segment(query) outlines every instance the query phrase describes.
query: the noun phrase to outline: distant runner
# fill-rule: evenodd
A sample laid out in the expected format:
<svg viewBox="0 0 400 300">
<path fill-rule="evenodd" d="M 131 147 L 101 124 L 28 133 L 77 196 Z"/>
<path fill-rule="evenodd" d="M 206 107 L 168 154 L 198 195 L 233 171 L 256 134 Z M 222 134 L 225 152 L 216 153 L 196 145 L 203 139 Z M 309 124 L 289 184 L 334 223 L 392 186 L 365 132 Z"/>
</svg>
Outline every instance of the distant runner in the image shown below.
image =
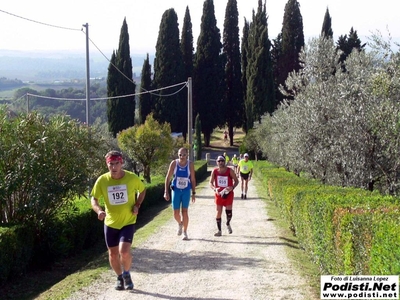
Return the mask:
<svg viewBox="0 0 400 300">
<path fill-rule="evenodd" d="M 253 163 L 249 160 L 249 156 L 246 152 L 243 159 L 239 161 L 238 166 L 238 172 L 240 173 L 241 181 L 241 199 L 247 199 L 248 183 L 248 181 L 252 179 L 251 178 L 253 173 Z"/>
</svg>

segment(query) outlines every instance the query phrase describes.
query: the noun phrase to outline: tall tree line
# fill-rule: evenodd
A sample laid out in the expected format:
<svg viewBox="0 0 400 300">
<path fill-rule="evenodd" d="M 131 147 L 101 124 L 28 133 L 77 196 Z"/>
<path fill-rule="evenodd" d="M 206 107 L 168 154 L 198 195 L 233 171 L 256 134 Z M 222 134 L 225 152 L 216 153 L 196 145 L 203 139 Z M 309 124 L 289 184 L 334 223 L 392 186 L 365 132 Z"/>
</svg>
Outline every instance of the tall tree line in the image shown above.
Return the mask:
<svg viewBox="0 0 400 300">
<path fill-rule="evenodd" d="M 299 54 L 304 45 L 303 24 L 299 1 L 288 0 L 285 7 L 281 32 L 271 41 L 268 34 L 268 15 L 266 9 L 266 1 L 259 0 L 257 10 L 253 12 L 251 20 L 245 20 L 242 30 L 242 38 L 240 43 L 238 23 L 239 15 L 236 0 L 227 0 L 222 40 L 215 16 L 213 0 L 204 0 L 200 31 L 194 53 L 192 26 L 189 7 L 186 6 L 181 35 L 179 33 L 178 16 L 173 8 L 166 10 L 161 19 L 154 62 L 154 74 L 148 57 L 144 61 L 142 72 L 141 92 L 153 90 L 153 92 L 139 95 L 139 115 L 138 122 L 143 123 L 149 113 L 153 113 L 154 118 L 160 122 L 168 122 L 171 126 L 172 131 L 182 132 L 185 136 L 188 130 L 187 91 L 184 85 L 189 77 L 193 77 L 193 116 L 198 116 L 201 121 L 204 145 L 209 147 L 212 132 L 218 127 L 228 127 L 232 146 L 234 127 L 241 127 L 247 132 L 253 128 L 255 122 L 259 122 L 264 114 L 272 114 L 285 98 L 293 98 L 293 91 L 288 90 L 285 82 L 291 72 L 298 72 L 302 69 Z M 120 48 L 112 54 L 108 77 L 108 97 L 127 95 L 127 81 L 112 65 L 117 66 L 127 77 L 131 78 L 131 64 L 129 56 L 129 37 L 125 19 L 120 38 Z M 134 101 L 123 101 L 123 97 L 108 101 L 109 128 L 114 135 L 121 130 L 134 125 Z M 354 48 L 362 50 L 363 46 L 357 36 L 357 32 L 352 29 L 349 35 L 339 37 L 337 49 L 343 51 L 341 59 L 345 60 Z M 333 33 L 331 23 L 331 18 L 327 9 L 323 21 L 321 35 L 331 38 Z M 129 83 L 129 89 L 134 89 L 134 84 Z M 128 108 L 123 103 L 133 105 Z M 167 89 L 170 85 L 175 87 Z"/>
<path fill-rule="evenodd" d="M 240 47 L 238 20 L 239 16 L 236 0 L 229 0 L 226 7 L 222 44 L 220 30 L 217 26 L 213 0 L 204 0 L 200 34 L 198 38 L 195 53 L 193 51 L 193 35 L 189 7 L 186 8 L 182 30 L 181 39 L 179 39 L 178 18 L 174 9 L 169 9 L 163 14 L 156 46 L 156 53 L 154 63 L 154 74 L 151 74 L 151 65 L 147 58 L 144 62 L 142 71 L 141 92 L 151 89 L 155 90 L 185 82 L 189 76 L 193 78 L 193 115 L 198 115 L 202 123 L 202 130 L 205 145 L 209 146 L 212 132 L 217 127 L 228 127 L 232 146 L 234 128 L 242 126 L 247 130 L 253 128 L 253 122 L 259 119 L 266 112 L 271 113 L 276 106 L 274 95 L 273 63 L 270 52 L 271 44 L 269 39 L 265 3 L 259 0 L 257 14 L 253 14 L 252 23 L 245 22 L 244 36 Z M 157 121 L 170 123 L 172 131 L 187 133 L 187 91 L 179 86 L 170 90 L 168 89 L 139 96 L 139 122 L 143 122 L 151 111 Z M 118 65 L 121 54 L 120 50 L 112 55 L 108 78 L 109 97 L 121 95 L 120 83 L 121 79 L 119 72 L 112 68 L 112 64 Z M 117 115 L 119 100 L 108 102 L 109 129 L 115 134 L 119 131 L 133 125 L 134 121 L 128 124 L 116 126 L 121 122 Z M 120 46 L 129 39 L 125 19 L 120 38 Z M 121 113 L 126 113 L 127 109 L 120 109 Z"/>
</svg>

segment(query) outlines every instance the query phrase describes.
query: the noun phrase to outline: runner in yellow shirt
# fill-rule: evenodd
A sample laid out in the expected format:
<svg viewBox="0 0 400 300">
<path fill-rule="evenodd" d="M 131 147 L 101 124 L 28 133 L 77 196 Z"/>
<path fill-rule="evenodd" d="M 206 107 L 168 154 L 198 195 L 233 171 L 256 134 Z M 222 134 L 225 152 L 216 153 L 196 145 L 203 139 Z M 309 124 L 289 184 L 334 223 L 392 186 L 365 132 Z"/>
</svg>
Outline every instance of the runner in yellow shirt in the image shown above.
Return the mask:
<svg viewBox="0 0 400 300">
<path fill-rule="evenodd" d="M 238 176 L 238 166 L 239 160 L 237 156 L 236 155 L 235 153 L 234 156 L 233 156 L 231 161 L 234 168 L 234 173 L 235 171 L 236 176 Z"/>
<path fill-rule="evenodd" d="M 225 151 L 223 155 L 225 159 L 225 160 L 227 167 L 229 165 L 230 159 L 226 152 Z"/>
<path fill-rule="evenodd" d="M 238 164 L 238 172 L 240 173 L 241 181 L 241 199 L 247 199 L 248 183 L 248 181 L 252 179 L 251 178 L 253 173 L 253 163 L 249 160 L 249 156 L 246 152 L 244 155 L 244 159 L 240 160 Z"/>
<path fill-rule="evenodd" d="M 117 275 L 117 281 L 116 290 L 133 289 L 134 285 L 131 278 L 130 271 L 132 264 L 132 260 L 131 247 L 135 230 L 135 225 L 140 206 L 144 199 L 146 191 L 144 184 L 136 174 L 123 169 L 123 159 L 122 154 L 118 151 L 111 151 L 106 154 L 105 159 L 109 172 L 103 174 L 96 180 L 91 193 L 91 205 L 99 220 L 104 222 L 104 230 L 105 240 L 108 250 L 109 262 L 111 267 Z M 99 199 L 103 199 L 105 210 L 99 205 Z"/>
</svg>

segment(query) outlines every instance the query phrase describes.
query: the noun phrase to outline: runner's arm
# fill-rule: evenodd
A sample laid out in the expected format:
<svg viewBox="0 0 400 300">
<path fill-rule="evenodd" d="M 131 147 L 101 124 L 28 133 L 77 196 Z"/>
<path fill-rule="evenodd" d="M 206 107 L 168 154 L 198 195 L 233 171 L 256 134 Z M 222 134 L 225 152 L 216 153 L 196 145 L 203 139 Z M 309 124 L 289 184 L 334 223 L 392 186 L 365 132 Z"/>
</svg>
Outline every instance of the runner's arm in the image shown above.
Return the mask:
<svg viewBox="0 0 400 300">
<path fill-rule="evenodd" d="M 234 184 L 232 188 L 232 191 L 236 188 L 239 183 L 239 181 L 234 170 L 231 169 L 230 174 L 230 175 L 234 182 Z"/>
<path fill-rule="evenodd" d="M 214 169 L 211 173 L 209 184 L 210 188 L 215 191 L 216 191 L 216 187 L 214 186 L 215 178 Z"/>
<path fill-rule="evenodd" d="M 136 202 L 133 208 L 133 214 L 136 214 L 137 216 L 140 207 L 142 203 L 144 200 L 144 198 L 146 193 L 146 189 L 143 190 L 143 191 L 139 193 L 137 197 Z"/>
<path fill-rule="evenodd" d="M 164 197 L 168 202 L 169 198 L 169 189 L 171 180 L 176 163 L 176 162 L 174 159 L 170 164 L 165 179 L 165 184 Z"/>
<path fill-rule="evenodd" d="M 140 207 L 144 200 L 144 198 L 146 194 L 146 189 L 143 190 L 143 191 L 139 193 L 136 201 L 135 206 L 136 206 Z"/>
<path fill-rule="evenodd" d="M 98 215 L 98 219 L 102 221 L 104 218 L 106 214 L 105 212 L 99 204 L 98 199 L 94 197 L 92 197 L 91 200 L 91 205 L 94 212 Z"/>
</svg>

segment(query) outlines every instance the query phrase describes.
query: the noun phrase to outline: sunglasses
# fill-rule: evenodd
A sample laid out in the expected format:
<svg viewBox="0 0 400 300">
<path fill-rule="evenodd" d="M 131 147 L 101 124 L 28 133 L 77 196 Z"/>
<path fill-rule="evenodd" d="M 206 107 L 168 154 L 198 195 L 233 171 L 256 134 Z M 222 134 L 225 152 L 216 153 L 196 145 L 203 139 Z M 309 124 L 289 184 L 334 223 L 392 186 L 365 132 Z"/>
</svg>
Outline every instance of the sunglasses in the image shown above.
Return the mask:
<svg viewBox="0 0 400 300">
<path fill-rule="evenodd" d="M 187 156 L 187 154 L 179 154 L 179 156 Z"/>
<path fill-rule="evenodd" d="M 221 162 L 226 162 L 223 160 L 219 160 L 216 162 L 220 163 Z"/>
</svg>

